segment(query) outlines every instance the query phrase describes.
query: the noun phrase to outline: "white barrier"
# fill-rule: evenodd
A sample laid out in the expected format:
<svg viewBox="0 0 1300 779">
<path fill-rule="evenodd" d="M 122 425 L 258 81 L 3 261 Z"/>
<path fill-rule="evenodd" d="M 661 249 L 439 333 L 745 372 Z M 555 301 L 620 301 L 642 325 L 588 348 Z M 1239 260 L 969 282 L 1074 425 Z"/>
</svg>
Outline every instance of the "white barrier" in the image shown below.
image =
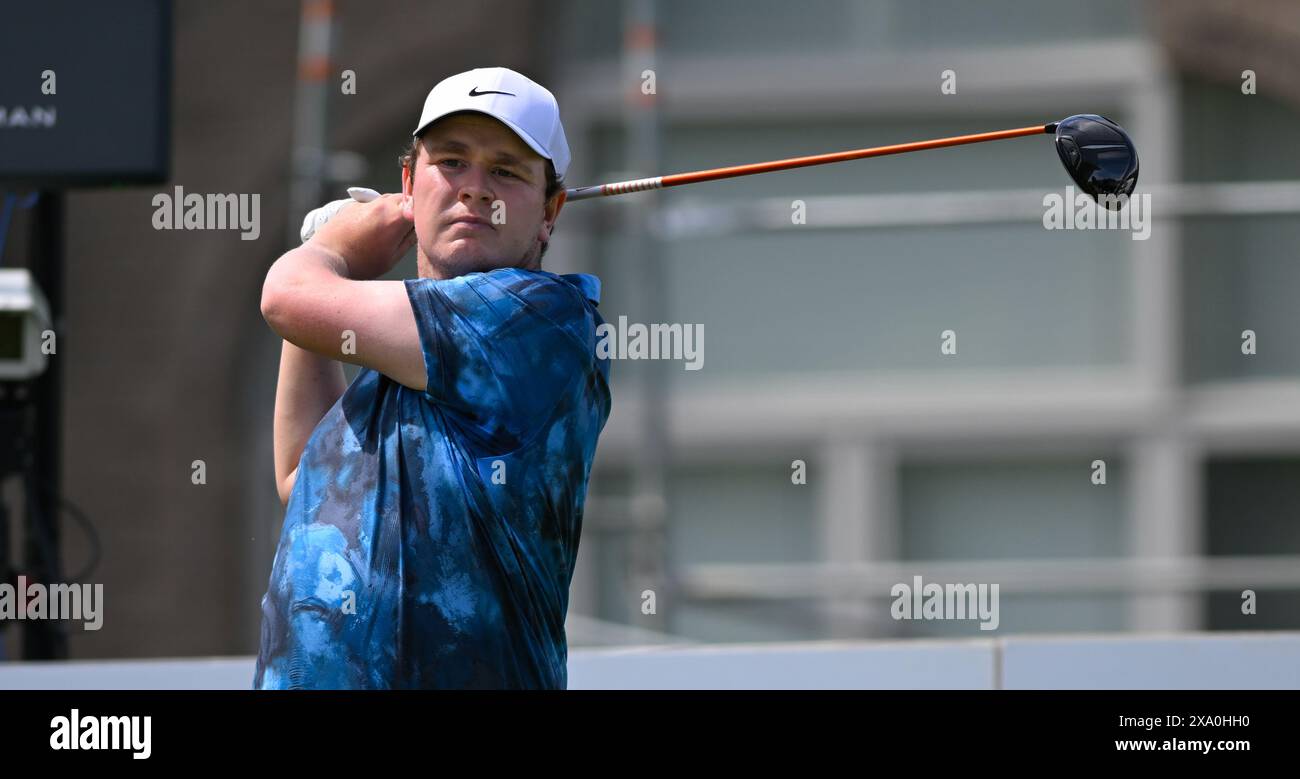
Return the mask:
<svg viewBox="0 0 1300 779">
<path fill-rule="evenodd" d="M 595 689 L 990 689 L 994 683 L 994 642 L 987 640 L 963 641 L 904 641 L 718 645 L 702 647 L 571 651 L 569 667 L 569 689 Z"/>
<path fill-rule="evenodd" d="M 569 689 L 1285 689 L 1300 689 L 1300 632 L 1244 634 L 1184 634 L 1164 636 L 1087 636 L 1010 638 L 986 640 L 825 642 L 570 650 Z M 0 689 L 251 689 L 254 657 L 70 662 L 19 662 L 0 664 Z"/>
<path fill-rule="evenodd" d="M 255 660 L 252 656 L 189 659 L 56 662 L 13 662 L 0 664 L 0 689 L 121 690 L 162 690 L 251 689 Z"/>
<path fill-rule="evenodd" d="M 1178 635 L 1131 638 L 1113 636 L 1005 639 L 1002 648 L 1003 667 L 1002 686 L 1007 689 L 1300 689 L 1300 632 L 1199 634 L 1194 637 Z"/>
</svg>

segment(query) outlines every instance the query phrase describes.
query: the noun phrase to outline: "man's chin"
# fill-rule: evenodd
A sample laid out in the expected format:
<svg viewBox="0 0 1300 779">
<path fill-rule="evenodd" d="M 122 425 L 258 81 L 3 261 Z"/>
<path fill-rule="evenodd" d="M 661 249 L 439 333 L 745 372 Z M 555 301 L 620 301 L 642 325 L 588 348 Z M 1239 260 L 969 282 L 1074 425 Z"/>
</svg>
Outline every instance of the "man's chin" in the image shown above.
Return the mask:
<svg viewBox="0 0 1300 779">
<path fill-rule="evenodd" d="M 443 254 L 430 257 L 430 266 L 441 275 L 448 278 L 476 272 L 485 272 L 506 267 L 522 267 L 524 263 L 520 261 L 512 261 L 504 260 L 494 252 L 485 251 L 483 247 L 476 245 L 479 241 L 468 241 L 464 239 L 458 239 L 453 246 L 447 249 Z"/>
</svg>

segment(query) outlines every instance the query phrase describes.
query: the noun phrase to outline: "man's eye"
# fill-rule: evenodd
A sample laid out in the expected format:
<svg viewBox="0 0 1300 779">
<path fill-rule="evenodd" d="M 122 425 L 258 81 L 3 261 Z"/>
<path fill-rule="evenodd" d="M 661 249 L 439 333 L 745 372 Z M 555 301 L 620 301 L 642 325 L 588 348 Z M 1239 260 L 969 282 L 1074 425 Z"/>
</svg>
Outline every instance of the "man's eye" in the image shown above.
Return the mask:
<svg viewBox="0 0 1300 779">
<path fill-rule="evenodd" d="M 448 165 L 459 166 L 463 164 L 463 161 L 455 158 L 449 158 L 439 161 L 439 164 L 444 165 Z M 503 168 L 497 168 L 496 171 L 509 177 L 516 178 L 520 177 L 510 171 Z"/>
</svg>

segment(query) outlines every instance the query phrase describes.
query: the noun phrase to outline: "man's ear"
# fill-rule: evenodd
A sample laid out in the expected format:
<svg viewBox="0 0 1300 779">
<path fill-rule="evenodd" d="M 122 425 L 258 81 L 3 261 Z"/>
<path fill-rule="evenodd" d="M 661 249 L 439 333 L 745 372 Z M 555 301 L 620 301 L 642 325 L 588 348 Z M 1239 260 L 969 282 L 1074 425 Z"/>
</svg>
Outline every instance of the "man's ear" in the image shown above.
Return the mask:
<svg viewBox="0 0 1300 779">
<path fill-rule="evenodd" d="M 402 165 L 402 191 L 403 197 L 401 203 L 402 210 L 404 214 L 413 219 L 413 178 L 411 174 L 411 168 L 406 165 Z"/>
<path fill-rule="evenodd" d="M 545 223 L 548 228 L 548 233 L 552 230 L 555 222 L 567 198 L 567 192 L 562 188 L 557 195 L 552 198 L 545 206 Z"/>
</svg>

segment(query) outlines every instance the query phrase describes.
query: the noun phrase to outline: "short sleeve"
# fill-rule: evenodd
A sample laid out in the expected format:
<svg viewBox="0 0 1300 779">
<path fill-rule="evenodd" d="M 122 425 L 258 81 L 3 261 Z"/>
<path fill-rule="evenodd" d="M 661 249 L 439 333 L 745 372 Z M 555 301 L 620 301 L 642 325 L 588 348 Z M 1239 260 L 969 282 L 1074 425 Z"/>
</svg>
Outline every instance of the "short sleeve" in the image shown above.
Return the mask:
<svg viewBox="0 0 1300 779">
<path fill-rule="evenodd" d="M 594 345 L 597 315 L 580 288 L 554 274 L 508 268 L 445 280 L 407 279 L 405 284 L 418 327 L 427 378 L 426 399 L 446 411 L 460 430 L 495 451 L 510 451 L 522 445 L 552 416 L 576 382 L 586 381 L 597 368 Z"/>
</svg>

